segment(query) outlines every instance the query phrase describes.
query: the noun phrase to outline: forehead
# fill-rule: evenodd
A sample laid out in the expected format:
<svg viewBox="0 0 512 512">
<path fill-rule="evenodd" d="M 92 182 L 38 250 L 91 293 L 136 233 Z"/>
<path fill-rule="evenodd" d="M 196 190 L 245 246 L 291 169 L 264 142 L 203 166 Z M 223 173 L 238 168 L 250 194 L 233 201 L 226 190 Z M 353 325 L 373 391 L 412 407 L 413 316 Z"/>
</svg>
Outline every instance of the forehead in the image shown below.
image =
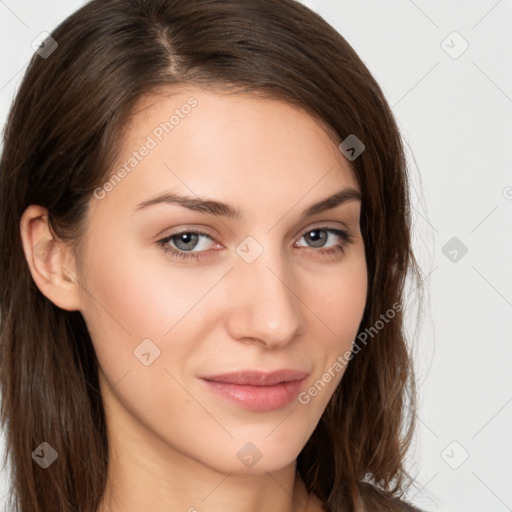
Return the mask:
<svg viewBox="0 0 512 512">
<path fill-rule="evenodd" d="M 236 203 L 240 210 L 251 205 L 259 209 L 271 206 L 273 216 L 277 207 L 299 201 L 309 193 L 311 199 L 321 197 L 344 186 L 359 189 L 350 164 L 341 154 L 331 134 L 316 120 L 301 109 L 286 102 L 244 94 L 219 93 L 195 88 L 183 89 L 168 89 L 159 94 L 140 98 L 124 126 L 118 158 L 110 175 L 122 175 L 106 195 L 109 203 L 117 208 L 133 207 L 150 196 L 168 189 L 181 190 L 190 195 L 212 196 L 231 204 Z"/>
</svg>

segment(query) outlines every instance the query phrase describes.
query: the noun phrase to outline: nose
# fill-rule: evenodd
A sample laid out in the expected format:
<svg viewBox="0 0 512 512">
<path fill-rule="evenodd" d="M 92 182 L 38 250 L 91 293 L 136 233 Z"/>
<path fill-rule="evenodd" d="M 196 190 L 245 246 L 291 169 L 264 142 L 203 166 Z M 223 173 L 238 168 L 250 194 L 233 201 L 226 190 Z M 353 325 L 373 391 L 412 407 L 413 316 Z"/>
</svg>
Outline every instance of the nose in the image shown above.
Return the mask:
<svg viewBox="0 0 512 512">
<path fill-rule="evenodd" d="M 253 263 L 248 263 L 242 259 L 235 260 L 235 267 L 230 273 L 230 282 L 226 284 L 230 287 L 229 300 L 231 304 L 227 309 L 230 313 L 228 320 L 228 329 L 232 338 L 245 342 L 259 343 L 271 348 L 277 348 L 286 345 L 304 330 L 304 319 L 301 313 L 303 307 L 303 300 L 296 291 L 297 283 L 293 276 L 293 270 L 288 266 L 280 253 L 270 254 L 269 250 L 265 250 Z"/>
</svg>

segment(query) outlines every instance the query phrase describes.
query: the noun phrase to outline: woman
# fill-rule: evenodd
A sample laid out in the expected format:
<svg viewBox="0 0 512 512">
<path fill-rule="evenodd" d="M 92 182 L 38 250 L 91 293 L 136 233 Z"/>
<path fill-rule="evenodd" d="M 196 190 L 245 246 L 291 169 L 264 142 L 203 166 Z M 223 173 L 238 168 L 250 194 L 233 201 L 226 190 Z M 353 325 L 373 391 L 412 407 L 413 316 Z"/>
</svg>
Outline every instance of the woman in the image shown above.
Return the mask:
<svg viewBox="0 0 512 512">
<path fill-rule="evenodd" d="M 125 512 L 144 510 L 332 511 L 417 510 L 400 498 L 411 480 L 402 463 L 413 432 L 414 376 L 402 329 L 403 286 L 408 269 L 420 276 L 411 248 L 407 177 L 400 134 L 380 88 L 347 42 L 319 16 L 293 0 L 92 0 L 63 22 L 33 57 L 11 110 L 5 133 L 0 182 L 2 420 L 14 476 L 11 500 L 18 510 Z"/>
</svg>

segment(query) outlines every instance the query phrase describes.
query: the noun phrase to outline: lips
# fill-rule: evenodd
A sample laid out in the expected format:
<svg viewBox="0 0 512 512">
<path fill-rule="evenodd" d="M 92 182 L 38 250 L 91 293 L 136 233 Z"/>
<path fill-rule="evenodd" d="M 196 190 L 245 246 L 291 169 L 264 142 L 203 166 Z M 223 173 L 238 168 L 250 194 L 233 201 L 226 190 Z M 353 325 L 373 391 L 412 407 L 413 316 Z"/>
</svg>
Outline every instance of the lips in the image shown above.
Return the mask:
<svg viewBox="0 0 512 512">
<path fill-rule="evenodd" d="M 239 407 L 260 412 L 279 409 L 295 401 L 308 374 L 309 373 L 297 370 L 284 369 L 269 373 L 253 370 L 241 371 L 205 377 L 201 379 L 212 393 Z"/>
<path fill-rule="evenodd" d="M 229 384 L 233 384 L 243 386 L 271 386 L 285 382 L 290 382 L 302 380 L 309 374 L 303 371 L 288 369 L 284 369 L 268 373 L 254 370 L 250 370 L 234 372 L 207 377 L 203 377 L 203 379 L 213 382 L 217 382 Z"/>
</svg>

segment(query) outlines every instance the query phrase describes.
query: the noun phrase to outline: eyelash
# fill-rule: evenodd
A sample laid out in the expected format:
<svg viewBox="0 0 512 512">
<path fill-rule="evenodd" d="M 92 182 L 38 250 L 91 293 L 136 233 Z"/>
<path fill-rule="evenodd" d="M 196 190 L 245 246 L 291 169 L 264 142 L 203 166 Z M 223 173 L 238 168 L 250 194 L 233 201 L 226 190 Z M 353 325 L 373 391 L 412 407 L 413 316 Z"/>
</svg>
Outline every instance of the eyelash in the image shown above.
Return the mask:
<svg viewBox="0 0 512 512">
<path fill-rule="evenodd" d="M 203 258 L 206 251 L 184 251 L 170 247 L 167 244 L 175 237 L 184 234 L 191 234 L 205 236 L 213 240 L 207 233 L 196 231 L 188 230 L 174 233 L 156 242 L 163 250 L 167 254 L 172 258 L 186 260 L 194 258 L 194 259 L 199 260 Z M 321 257 L 334 257 L 344 252 L 345 247 L 353 242 L 353 238 L 347 231 L 326 227 L 317 227 L 307 230 L 301 237 L 301 238 L 314 231 L 326 231 L 334 234 L 340 237 L 343 241 L 343 242 L 329 249 L 320 250 L 322 249 L 309 248 L 316 252 L 320 253 Z M 301 247 L 301 249 L 307 249 L 307 247 Z"/>
</svg>

